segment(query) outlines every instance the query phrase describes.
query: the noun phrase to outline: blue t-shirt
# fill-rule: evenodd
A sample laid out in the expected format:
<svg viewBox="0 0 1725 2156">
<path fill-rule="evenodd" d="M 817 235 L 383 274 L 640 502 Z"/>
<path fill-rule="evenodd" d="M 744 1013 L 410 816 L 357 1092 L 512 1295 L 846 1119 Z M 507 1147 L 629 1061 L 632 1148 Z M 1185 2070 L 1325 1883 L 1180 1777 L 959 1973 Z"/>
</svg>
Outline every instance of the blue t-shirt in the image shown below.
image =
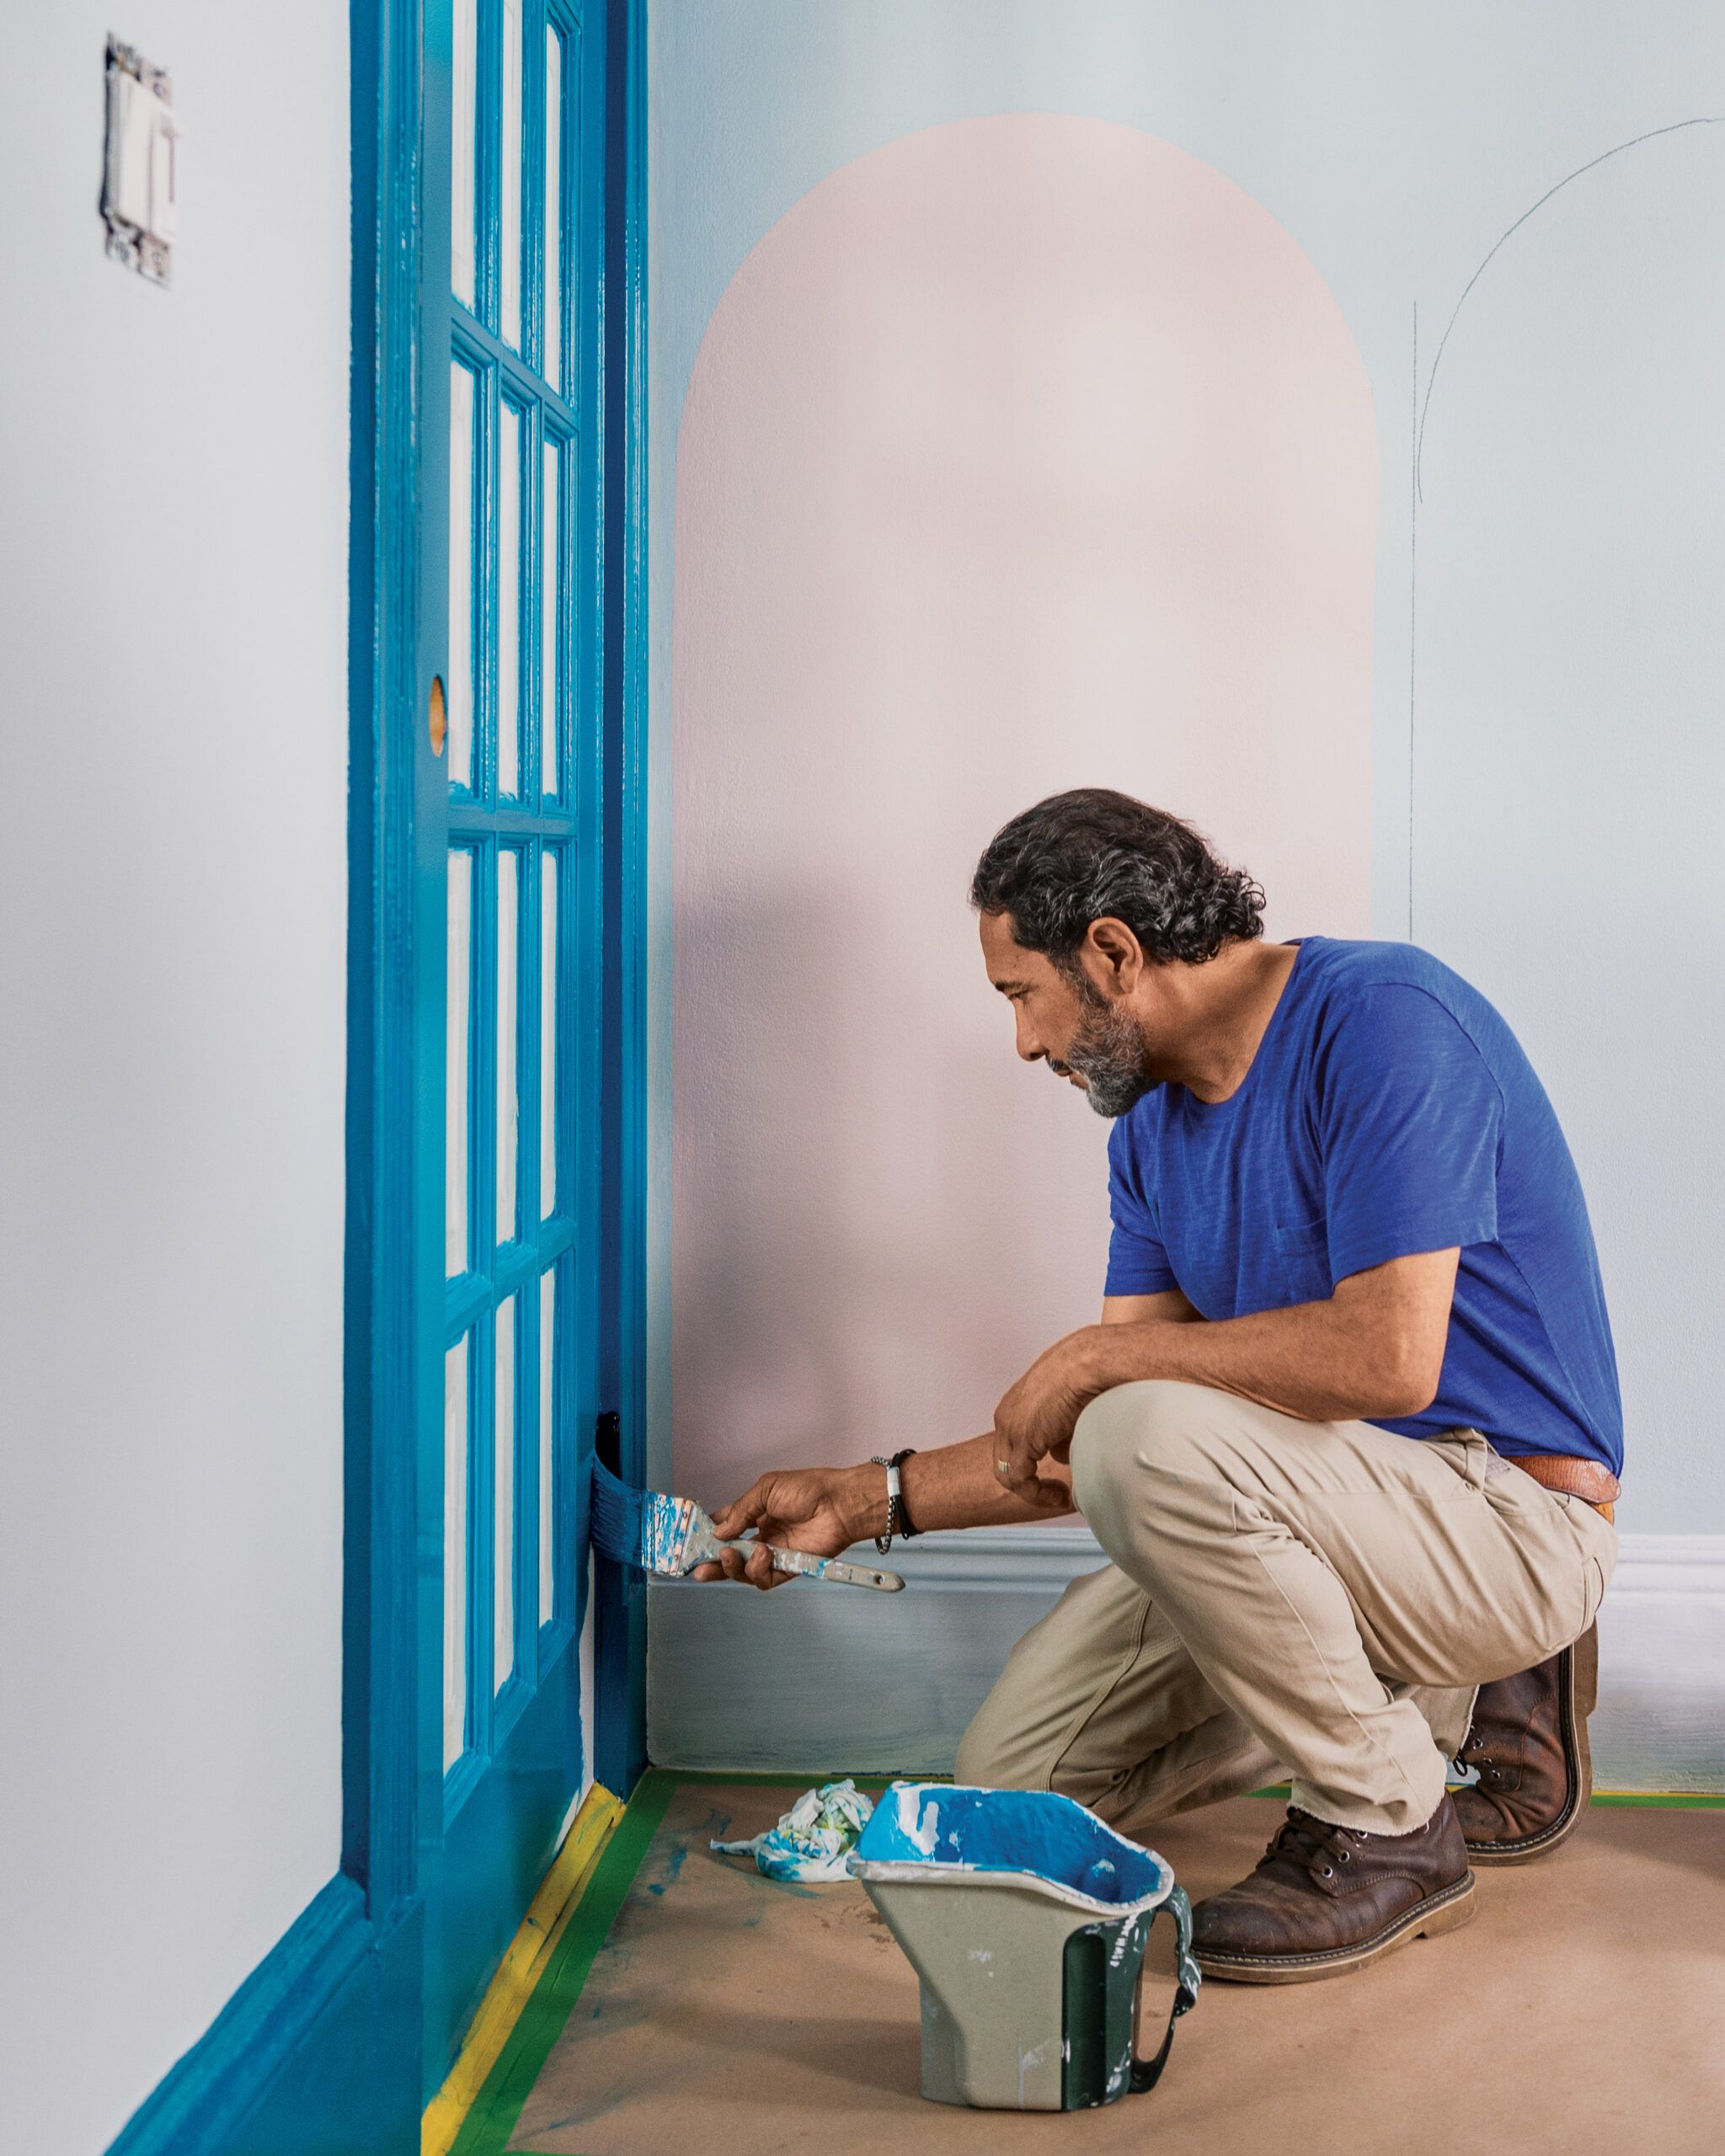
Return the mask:
<svg viewBox="0 0 1725 2156">
<path fill-rule="evenodd" d="M 1227 1101 L 1205 1104 L 1179 1084 L 1158 1086 L 1114 1124 L 1109 1145 L 1113 1230 L 1106 1292 L 1120 1297 L 1180 1289 L 1202 1316 L 1214 1321 L 1327 1299 L 1342 1278 L 1402 1256 L 1459 1246 L 1461 1255 L 1438 1397 L 1419 1416 L 1373 1419 L 1381 1428 L 1415 1437 L 1477 1428 L 1504 1454 L 1566 1452 L 1621 1468 L 1622 1419 L 1615 1355 L 1596 1254 L 1579 1180 L 1549 1098 L 1507 1024 L 1485 998 L 1432 956 L 1410 944 L 1305 938 L 1243 1082 Z"/>
</svg>

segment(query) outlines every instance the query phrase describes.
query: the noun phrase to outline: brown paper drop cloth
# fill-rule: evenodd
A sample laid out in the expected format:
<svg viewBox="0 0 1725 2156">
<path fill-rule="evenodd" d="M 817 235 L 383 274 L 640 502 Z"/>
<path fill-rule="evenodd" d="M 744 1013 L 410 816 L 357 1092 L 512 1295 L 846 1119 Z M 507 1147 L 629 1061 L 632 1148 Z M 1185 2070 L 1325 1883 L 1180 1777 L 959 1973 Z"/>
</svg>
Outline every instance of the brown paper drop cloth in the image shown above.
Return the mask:
<svg viewBox="0 0 1725 2156">
<path fill-rule="evenodd" d="M 1294 1988 L 1210 1984 L 1180 2028 L 1162 2088 L 1098 2111 L 1064 2115 L 974 2112 L 929 2105 L 918 2095 L 918 1999 L 914 1975 L 857 1885 L 788 1888 L 707 1850 L 709 1838 L 748 1834 L 773 1822 L 796 1790 L 741 1783 L 681 1785 L 517 2121 L 510 2148 L 544 2156 L 683 2156 L 734 2148 L 752 2156 L 1007 2156 L 1131 2151 L 1137 2156 L 1725 2156 L 1725 1811 L 1597 1807 L 1569 1844 L 1541 1863 L 1480 1873 L 1478 1918 L 1461 1932 L 1411 1945 L 1356 1975 Z M 1274 1801 L 1248 1797 L 1168 1822 L 1156 1841 L 1195 1901 L 1249 1870 L 1281 1817 Z M 1159 1918 L 1153 1936 L 1142 2041 L 1154 2046 L 1171 1990 L 1171 1926 Z"/>
</svg>

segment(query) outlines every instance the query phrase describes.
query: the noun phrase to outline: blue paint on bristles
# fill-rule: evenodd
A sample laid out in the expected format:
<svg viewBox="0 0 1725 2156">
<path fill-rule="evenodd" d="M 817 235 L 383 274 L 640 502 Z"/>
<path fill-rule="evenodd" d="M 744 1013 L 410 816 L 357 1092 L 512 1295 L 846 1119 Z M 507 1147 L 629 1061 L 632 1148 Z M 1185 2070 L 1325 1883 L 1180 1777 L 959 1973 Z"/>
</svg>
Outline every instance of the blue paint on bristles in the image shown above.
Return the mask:
<svg viewBox="0 0 1725 2156">
<path fill-rule="evenodd" d="M 717 1559 L 721 1548 L 709 1517 L 693 1501 L 633 1487 L 622 1481 L 595 1459 L 592 1465 L 591 1533 L 595 1546 L 602 1555 L 665 1577 L 681 1577 L 702 1562 Z"/>
<path fill-rule="evenodd" d="M 592 1543 L 600 1554 L 663 1577 L 683 1577 L 700 1564 L 717 1561 L 726 1548 L 748 1549 L 749 1543 L 722 1543 L 710 1516 L 692 1500 L 636 1488 L 622 1481 L 595 1457 L 592 1462 L 590 1522 Z M 895 1574 L 771 1544 L 773 1568 L 834 1582 L 891 1592 L 902 1588 L 903 1578 Z"/>
</svg>

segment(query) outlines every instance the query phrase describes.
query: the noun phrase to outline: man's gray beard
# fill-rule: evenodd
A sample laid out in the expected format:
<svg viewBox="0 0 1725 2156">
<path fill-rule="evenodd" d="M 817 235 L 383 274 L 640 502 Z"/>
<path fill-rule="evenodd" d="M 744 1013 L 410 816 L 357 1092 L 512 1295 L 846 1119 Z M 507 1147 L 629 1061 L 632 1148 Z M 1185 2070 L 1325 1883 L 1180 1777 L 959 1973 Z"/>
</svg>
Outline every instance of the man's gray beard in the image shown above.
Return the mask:
<svg viewBox="0 0 1725 2156">
<path fill-rule="evenodd" d="M 1140 1032 L 1125 1011 L 1108 1002 L 1087 982 L 1082 985 L 1084 1017 L 1064 1059 L 1067 1067 L 1085 1078 L 1087 1101 L 1096 1114 L 1112 1120 L 1127 1113 L 1156 1083 L 1148 1072 L 1146 1050 Z"/>
</svg>

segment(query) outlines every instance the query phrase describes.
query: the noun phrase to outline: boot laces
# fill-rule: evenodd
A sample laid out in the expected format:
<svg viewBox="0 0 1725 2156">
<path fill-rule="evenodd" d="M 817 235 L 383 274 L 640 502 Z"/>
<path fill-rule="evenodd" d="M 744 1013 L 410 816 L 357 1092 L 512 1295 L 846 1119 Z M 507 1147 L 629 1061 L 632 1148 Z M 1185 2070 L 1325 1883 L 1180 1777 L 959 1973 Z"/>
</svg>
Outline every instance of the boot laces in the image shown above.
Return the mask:
<svg viewBox="0 0 1725 2156">
<path fill-rule="evenodd" d="M 1336 1865 L 1351 1863 L 1355 1846 L 1370 1839 L 1369 1832 L 1329 1822 L 1290 1805 L 1286 1820 L 1266 1851 L 1266 1860 L 1275 1859 L 1295 1862 L 1318 1877 L 1332 1877 Z"/>
<path fill-rule="evenodd" d="M 1490 1726 L 1483 1728 L 1475 1724 L 1471 1726 L 1466 1737 L 1455 1756 L 1456 1764 L 1461 1768 L 1473 1769 L 1481 1785 L 1489 1787 L 1498 1785 L 1503 1778 L 1503 1768 L 1497 1755 L 1498 1742 Z"/>
</svg>

